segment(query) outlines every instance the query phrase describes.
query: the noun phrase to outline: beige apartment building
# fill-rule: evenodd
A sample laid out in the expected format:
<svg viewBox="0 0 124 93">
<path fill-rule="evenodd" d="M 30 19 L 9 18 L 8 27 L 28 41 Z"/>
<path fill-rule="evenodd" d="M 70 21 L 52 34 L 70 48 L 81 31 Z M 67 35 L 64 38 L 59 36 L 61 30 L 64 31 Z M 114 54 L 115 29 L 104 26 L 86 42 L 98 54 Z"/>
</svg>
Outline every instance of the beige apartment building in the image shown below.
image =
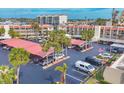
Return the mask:
<svg viewBox="0 0 124 93">
<path fill-rule="evenodd" d="M 95 30 L 95 26 L 91 25 L 84 25 L 80 24 L 82 25 L 76 25 L 70 24 L 66 26 L 66 30 L 67 34 L 72 35 L 81 35 L 81 31 L 83 31 L 86 30 L 84 31 L 89 30 Z"/>
<path fill-rule="evenodd" d="M 11 24 L 7 25 L 0 25 L 0 28 L 4 28 L 5 30 L 5 35 L 0 37 L 2 38 L 0 39 L 5 39 L 10 38 L 9 34 L 8 34 L 10 29 L 12 29 L 20 34 L 22 38 L 32 38 L 36 37 L 36 32 L 33 30 L 31 25 L 14 25 L 16 24 L 12 25 L 13 24 L 9 25 Z"/>
<path fill-rule="evenodd" d="M 114 42 L 115 43 L 124 43 L 124 27 L 116 26 L 117 27 L 111 26 L 95 26 L 95 34 L 93 40 L 98 41 Z"/>
</svg>

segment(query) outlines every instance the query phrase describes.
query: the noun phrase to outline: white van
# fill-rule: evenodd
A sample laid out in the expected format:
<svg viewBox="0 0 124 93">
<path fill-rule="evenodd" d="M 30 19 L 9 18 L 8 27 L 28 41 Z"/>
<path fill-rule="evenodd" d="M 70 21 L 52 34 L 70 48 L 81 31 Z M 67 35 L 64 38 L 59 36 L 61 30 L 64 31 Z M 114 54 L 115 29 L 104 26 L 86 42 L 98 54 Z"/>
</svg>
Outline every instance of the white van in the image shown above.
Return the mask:
<svg viewBox="0 0 124 93">
<path fill-rule="evenodd" d="M 77 61 L 76 61 L 75 65 L 76 69 L 86 71 L 84 72 L 90 73 L 88 72 L 92 73 L 95 69 L 91 64 L 84 62 L 80 60 L 79 60 Z"/>
</svg>

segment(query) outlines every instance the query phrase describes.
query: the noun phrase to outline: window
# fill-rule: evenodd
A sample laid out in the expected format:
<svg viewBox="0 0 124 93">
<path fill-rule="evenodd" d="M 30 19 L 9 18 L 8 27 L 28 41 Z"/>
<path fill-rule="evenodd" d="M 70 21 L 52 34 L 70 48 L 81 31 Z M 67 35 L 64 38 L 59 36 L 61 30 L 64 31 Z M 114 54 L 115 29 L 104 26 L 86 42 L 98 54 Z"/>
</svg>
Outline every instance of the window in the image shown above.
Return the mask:
<svg viewBox="0 0 124 93">
<path fill-rule="evenodd" d="M 80 64 L 81 67 L 84 67 L 84 65 Z"/>
</svg>

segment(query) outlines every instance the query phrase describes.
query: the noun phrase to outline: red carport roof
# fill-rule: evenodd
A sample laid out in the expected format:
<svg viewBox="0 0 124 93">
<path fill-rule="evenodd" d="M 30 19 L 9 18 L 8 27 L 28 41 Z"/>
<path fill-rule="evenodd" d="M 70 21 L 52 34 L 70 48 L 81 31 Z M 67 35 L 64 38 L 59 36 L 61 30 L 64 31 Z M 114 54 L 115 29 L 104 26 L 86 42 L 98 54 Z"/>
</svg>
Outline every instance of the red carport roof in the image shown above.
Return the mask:
<svg viewBox="0 0 124 93">
<path fill-rule="evenodd" d="M 39 57 L 44 57 L 54 52 L 54 49 L 52 48 L 49 49 L 48 52 L 44 52 L 42 49 L 41 45 L 40 44 L 25 40 L 21 39 L 13 38 L 14 39 L 9 39 L 0 41 L 2 43 L 7 45 L 11 47 L 18 48 L 23 48 L 30 53 L 34 55 L 41 56 Z"/>
<path fill-rule="evenodd" d="M 71 39 L 71 43 L 72 45 L 76 45 L 80 46 L 84 44 L 85 42 L 86 41 L 75 39 Z"/>
</svg>

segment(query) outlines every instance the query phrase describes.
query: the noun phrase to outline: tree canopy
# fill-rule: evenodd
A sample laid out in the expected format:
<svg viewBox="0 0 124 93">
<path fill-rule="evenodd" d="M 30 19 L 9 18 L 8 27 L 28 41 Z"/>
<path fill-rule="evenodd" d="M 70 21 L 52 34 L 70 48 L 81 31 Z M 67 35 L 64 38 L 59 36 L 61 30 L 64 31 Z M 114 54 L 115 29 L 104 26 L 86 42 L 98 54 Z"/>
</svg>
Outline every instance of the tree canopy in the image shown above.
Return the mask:
<svg viewBox="0 0 124 93">
<path fill-rule="evenodd" d="M 46 42 L 44 42 L 43 47 L 44 50 L 47 51 L 48 51 L 49 48 L 52 47 L 54 48 L 56 52 L 61 52 L 63 48 L 63 46 L 68 46 L 70 43 L 70 39 L 69 38 L 65 36 L 65 32 L 63 31 L 51 31 L 53 32 L 49 32 L 48 38 Z"/>
<path fill-rule="evenodd" d="M 20 37 L 20 36 L 19 32 L 13 31 L 15 30 L 11 28 L 9 32 L 9 34 L 12 38 L 19 37 Z"/>
<path fill-rule="evenodd" d="M 13 48 L 10 52 L 9 56 L 9 60 L 12 66 L 14 67 L 17 78 L 17 84 L 19 84 L 19 79 L 20 67 L 21 65 L 26 64 L 29 62 L 29 58 L 30 54 L 22 48 Z"/>
<path fill-rule="evenodd" d="M 0 36 L 5 33 L 5 29 L 4 28 L 0 28 Z"/>
<path fill-rule="evenodd" d="M 96 25 L 105 25 L 107 21 L 110 21 L 107 19 L 98 18 L 97 20 L 96 18 L 96 23 L 95 21 Z"/>
<path fill-rule="evenodd" d="M 13 48 L 10 52 L 9 56 L 9 60 L 11 64 L 15 67 L 17 67 L 23 64 L 27 64 L 29 61 L 29 59 L 30 53 L 29 53 L 22 48 Z"/>
<path fill-rule="evenodd" d="M 13 84 L 13 82 L 16 78 L 16 76 L 14 72 L 14 69 L 7 66 L 0 66 L 0 84 Z"/>
<path fill-rule="evenodd" d="M 87 40 L 85 41 L 89 41 L 93 38 L 94 34 L 94 30 L 84 30 L 83 32 L 82 30 L 81 36 L 82 34 L 82 39 Z"/>
</svg>

